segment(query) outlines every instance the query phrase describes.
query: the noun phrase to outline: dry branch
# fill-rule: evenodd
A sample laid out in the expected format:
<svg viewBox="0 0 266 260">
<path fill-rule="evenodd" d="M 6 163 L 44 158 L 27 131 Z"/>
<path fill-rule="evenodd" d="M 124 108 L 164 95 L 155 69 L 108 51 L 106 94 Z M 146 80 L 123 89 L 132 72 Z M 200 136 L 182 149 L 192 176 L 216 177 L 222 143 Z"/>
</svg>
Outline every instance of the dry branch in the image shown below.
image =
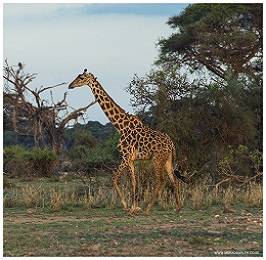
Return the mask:
<svg viewBox="0 0 266 260">
<path fill-rule="evenodd" d="M 85 107 L 80 108 L 68 113 L 67 92 L 64 93 L 62 100 L 54 103 L 51 89 L 67 84 L 65 82 L 52 86 L 35 88 L 35 91 L 27 85 L 36 78 L 36 74 L 24 74 L 24 66 L 20 63 L 15 67 L 9 66 L 6 59 L 4 67 L 4 73 L 3 77 L 5 81 L 4 96 L 4 126 L 11 128 L 19 135 L 24 135 L 33 136 L 36 147 L 40 148 L 48 146 L 58 153 L 62 153 L 63 141 L 63 132 L 69 121 L 76 120 L 85 113 L 88 108 L 97 102 L 95 100 Z M 51 101 L 49 102 L 41 98 L 40 94 L 46 91 L 50 91 Z M 27 94 L 31 94 L 29 98 Z M 31 101 L 33 96 L 33 101 Z"/>
</svg>

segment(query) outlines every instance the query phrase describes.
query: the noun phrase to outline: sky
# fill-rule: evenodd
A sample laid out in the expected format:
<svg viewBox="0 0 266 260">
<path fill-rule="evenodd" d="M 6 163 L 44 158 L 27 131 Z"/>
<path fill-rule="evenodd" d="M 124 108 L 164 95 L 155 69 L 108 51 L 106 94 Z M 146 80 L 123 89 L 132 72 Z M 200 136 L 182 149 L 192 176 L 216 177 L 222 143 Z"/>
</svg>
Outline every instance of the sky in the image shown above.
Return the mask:
<svg viewBox="0 0 266 260">
<path fill-rule="evenodd" d="M 140 3 L 92 4 L 79 4 L 69 3 L 63 4 L 3 3 L 3 60 L 8 59 L 9 65 L 16 65 L 20 62 L 25 65 L 25 73 L 37 73 L 37 77 L 31 84 L 31 88 L 47 87 L 65 82 L 69 83 L 53 90 L 54 102 L 62 99 L 65 92 L 68 92 L 67 100 L 70 107 L 79 108 L 85 106 L 95 100 L 88 86 L 72 90 L 68 90 L 68 84 L 87 68 L 89 72 L 93 73 L 106 91 L 118 104 L 128 112 L 134 113 L 130 103 L 130 96 L 125 90 L 136 72 L 141 77 L 150 71 L 158 55 L 156 44 L 161 37 L 168 37 L 174 32 L 166 23 L 171 16 L 179 14 L 188 4 L 174 3 L 161 4 L 151 3 L 144 4 Z M 86 114 L 86 120 L 95 120 L 105 124 L 108 120 L 97 103 L 89 108 Z M 49 101 L 50 94 L 42 97 Z"/>
</svg>

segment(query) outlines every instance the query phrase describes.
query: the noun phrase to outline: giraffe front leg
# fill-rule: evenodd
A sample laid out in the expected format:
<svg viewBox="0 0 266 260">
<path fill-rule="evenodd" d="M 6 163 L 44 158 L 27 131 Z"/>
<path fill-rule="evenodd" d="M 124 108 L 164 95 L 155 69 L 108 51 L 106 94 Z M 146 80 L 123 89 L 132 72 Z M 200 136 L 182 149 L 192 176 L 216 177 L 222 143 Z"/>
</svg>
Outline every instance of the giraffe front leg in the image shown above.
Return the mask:
<svg viewBox="0 0 266 260">
<path fill-rule="evenodd" d="M 133 215 L 136 210 L 136 181 L 134 169 L 134 163 L 133 161 L 129 163 L 129 167 L 131 176 L 131 183 L 132 187 L 131 196 L 131 205 L 130 214 L 132 214 Z"/>
<path fill-rule="evenodd" d="M 125 163 L 121 163 L 119 167 L 117 174 L 116 172 L 113 178 L 113 185 L 120 199 L 122 204 L 123 204 L 125 210 L 128 210 L 126 202 L 124 199 L 120 190 L 117 183 L 118 178 L 120 177 L 125 170 L 127 166 Z"/>
</svg>

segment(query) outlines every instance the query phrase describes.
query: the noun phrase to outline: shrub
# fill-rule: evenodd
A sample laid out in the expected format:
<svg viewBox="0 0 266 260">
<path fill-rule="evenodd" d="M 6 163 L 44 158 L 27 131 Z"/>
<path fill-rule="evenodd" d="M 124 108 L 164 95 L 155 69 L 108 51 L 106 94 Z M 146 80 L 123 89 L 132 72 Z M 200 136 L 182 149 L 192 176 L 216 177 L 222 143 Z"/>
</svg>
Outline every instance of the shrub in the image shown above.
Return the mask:
<svg viewBox="0 0 266 260">
<path fill-rule="evenodd" d="M 15 145 L 17 146 L 11 146 L 7 147 L 4 149 L 3 164 L 4 172 L 12 176 L 23 175 L 26 167 L 26 163 L 25 158 L 28 152 L 23 146 Z"/>
<path fill-rule="evenodd" d="M 5 177 L 3 179 L 3 188 L 6 189 L 11 189 L 16 187 L 16 184 L 9 179 Z"/>
<path fill-rule="evenodd" d="M 4 156 L 4 172 L 11 177 L 19 176 L 38 177 L 50 177 L 54 172 L 54 170 L 59 158 L 53 151 L 49 150 L 37 150 L 39 149 L 28 150 L 22 146 L 11 146 L 6 148 L 5 147 Z"/>
<path fill-rule="evenodd" d="M 219 181 L 216 185 L 218 186 L 222 184 L 223 186 L 227 186 L 231 184 L 243 186 L 249 184 L 252 180 L 258 183 L 262 183 L 263 160 L 262 153 L 257 150 L 253 151 L 249 151 L 247 147 L 243 145 L 239 145 L 236 149 L 232 149 L 229 154 L 229 155 L 224 157 L 220 162 L 218 166 L 217 172 L 218 172 Z"/>
<path fill-rule="evenodd" d="M 39 150 L 35 149 L 26 155 L 26 160 L 28 163 L 28 168 L 30 175 L 32 175 L 40 177 L 49 177 L 53 175 L 54 173 L 55 167 L 57 163 L 59 158 L 58 157 L 53 151 L 49 150 Z"/>
</svg>

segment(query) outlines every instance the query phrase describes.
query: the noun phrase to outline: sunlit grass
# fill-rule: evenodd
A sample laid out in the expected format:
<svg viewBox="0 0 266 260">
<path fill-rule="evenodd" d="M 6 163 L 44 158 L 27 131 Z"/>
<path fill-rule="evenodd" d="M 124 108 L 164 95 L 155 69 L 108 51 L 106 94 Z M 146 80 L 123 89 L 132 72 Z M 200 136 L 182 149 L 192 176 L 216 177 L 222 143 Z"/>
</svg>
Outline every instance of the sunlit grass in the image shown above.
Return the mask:
<svg viewBox="0 0 266 260">
<path fill-rule="evenodd" d="M 16 181 L 16 185 L 10 180 L 8 186 L 4 188 L 3 202 L 4 208 L 21 206 L 29 208 L 38 208 L 47 209 L 53 212 L 79 207 L 86 209 L 95 208 L 107 208 L 111 209 L 122 206 L 118 197 L 114 189 L 110 186 L 100 186 L 96 185 L 86 186 L 78 179 L 66 181 L 60 181 L 52 182 L 45 180 L 23 183 Z M 224 188 L 220 187 L 218 188 L 213 185 L 208 185 L 205 183 L 188 185 L 181 183 L 179 186 L 179 196 L 182 206 L 188 205 L 196 210 L 209 208 L 218 205 L 222 207 L 232 206 L 238 203 L 243 203 L 248 207 L 261 207 L 262 203 L 263 191 L 262 184 L 252 183 L 243 187 L 235 187 L 231 186 Z M 171 183 L 167 182 L 160 192 L 156 203 L 164 210 L 174 210 L 176 202 Z M 146 207 L 151 197 L 154 187 L 154 183 L 152 182 L 144 187 L 139 184 L 137 186 L 137 194 L 138 206 L 142 208 Z M 130 197 L 131 184 L 129 179 L 124 178 L 122 183 L 119 184 L 122 193 L 129 205 Z"/>
</svg>

